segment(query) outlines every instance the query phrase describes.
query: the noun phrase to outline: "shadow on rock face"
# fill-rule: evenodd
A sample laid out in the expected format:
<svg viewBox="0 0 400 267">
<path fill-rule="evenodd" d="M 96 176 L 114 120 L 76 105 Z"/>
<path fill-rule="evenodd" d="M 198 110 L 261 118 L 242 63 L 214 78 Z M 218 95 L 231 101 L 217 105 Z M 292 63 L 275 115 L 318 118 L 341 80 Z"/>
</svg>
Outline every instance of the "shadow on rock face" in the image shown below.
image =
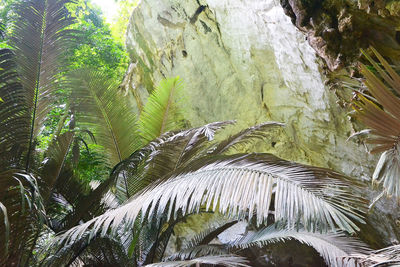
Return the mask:
<svg viewBox="0 0 400 267">
<path fill-rule="evenodd" d="M 388 1 L 390 0 L 372 1 L 365 0 L 353 1 L 331 0 L 320 1 L 318 0 L 310 0 L 306 1 L 298 0 L 281 0 L 281 5 L 296 27 L 305 33 L 310 44 L 321 58 L 323 58 L 329 70 L 334 71 L 350 65 L 359 60 L 361 55 L 359 51 L 360 48 L 367 48 L 371 45 L 378 49 L 380 53 L 397 61 L 400 60 L 400 50 L 399 35 L 397 29 L 399 21 L 400 5 L 390 4 L 398 1 Z"/>
</svg>

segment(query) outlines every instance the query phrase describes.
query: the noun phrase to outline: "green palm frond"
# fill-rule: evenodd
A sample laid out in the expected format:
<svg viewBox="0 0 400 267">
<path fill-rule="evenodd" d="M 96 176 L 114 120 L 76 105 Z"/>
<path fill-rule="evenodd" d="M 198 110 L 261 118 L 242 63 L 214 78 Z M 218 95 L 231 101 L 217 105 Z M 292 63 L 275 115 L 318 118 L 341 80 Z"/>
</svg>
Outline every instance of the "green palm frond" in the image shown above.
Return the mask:
<svg viewBox="0 0 400 267">
<path fill-rule="evenodd" d="M 44 214 L 44 206 L 39 192 L 39 188 L 36 180 L 32 175 L 20 170 L 11 169 L 0 172 L 0 187 L 3 191 L 0 195 L 0 201 L 4 214 L 2 215 L 3 221 L 0 225 L 0 233 L 5 234 L 9 236 L 9 242 L 0 242 L 0 265 L 7 263 L 11 263 L 16 260 L 19 260 L 21 249 L 29 247 L 30 243 L 30 239 L 33 234 L 33 225 L 39 220 L 43 220 Z"/>
<path fill-rule="evenodd" d="M 284 242 L 293 239 L 312 247 L 317 251 L 329 266 L 356 266 L 356 261 L 347 257 L 353 254 L 366 254 L 369 250 L 366 245 L 357 239 L 348 237 L 343 233 L 339 232 L 333 233 L 320 233 L 307 231 L 303 229 L 299 230 L 289 230 L 274 224 L 256 232 L 250 232 L 232 244 L 235 247 L 245 248 L 253 246 L 257 246 L 261 247 L 280 242 Z"/>
<path fill-rule="evenodd" d="M 86 194 L 79 194 L 75 201 L 76 205 L 74 211 L 66 216 L 63 223 L 63 230 L 67 230 L 76 225 L 83 219 L 87 220 L 93 217 L 93 212 L 98 212 L 99 207 L 102 203 L 102 200 L 109 190 L 115 183 L 115 177 L 111 176 L 104 181 L 98 186 L 93 190 Z"/>
<path fill-rule="evenodd" d="M 29 165 L 30 155 L 32 151 L 35 137 L 37 136 L 50 109 L 52 104 L 56 98 L 55 92 L 61 88 L 61 83 L 60 74 L 64 68 L 66 47 L 74 38 L 74 31 L 67 29 L 74 21 L 65 6 L 71 0 L 48 0 L 44 1 L 26 0 L 16 4 L 15 11 L 18 16 L 13 25 L 12 35 L 10 39 L 15 55 L 19 77 L 21 83 L 24 91 L 25 103 L 29 117 L 28 140 L 26 140 L 27 152 L 27 156 L 26 169 Z"/>
<path fill-rule="evenodd" d="M 25 92 L 22 86 L 19 82 L 16 70 L 15 57 L 13 52 L 8 49 L 0 49 L 0 96 L 3 100 L 0 104 L 0 163 L 3 167 L 11 165 L 19 165 L 21 160 L 19 156 L 27 142 L 29 135 L 29 121 L 28 110 L 25 101 Z"/>
<path fill-rule="evenodd" d="M 152 92 L 147 101 L 140 116 L 139 125 L 142 138 L 148 142 L 157 138 L 164 133 L 172 130 L 176 130 L 183 127 L 182 116 L 178 106 L 181 96 L 182 84 L 178 77 L 162 80 L 157 88 Z"/>
<path fill-rule="evenodd" d="M 88 70 L 79 70 L 73 74 L 71 78 L 74 90 L 72 92 L 72 100 L 75 104 L 74 108 L 78 123 L 79 124 L 93 131 L 96 141 L 105 148 L 110 158 L 110 166 L 113 166 L 125 159 L 140 147 L 140 139 L 136 129 L 136 114 L 129 104 L 128 100 L 121 93 L 118 89 L 118 83 L 100 72 Z"/>
<path fill-rule="evenodd" d="M 1 214 L 0 218 L 2 218 L 3 227 L 0 227 L 0 229 L 4 230 L 1 232 L 4 233 L 4 237 L 0 237 L 3 241 L 1 246 L 0 247 L 0 256 L 4 258 L 6 258 L 8 254 L 9 243 L 10 233 L 10 223 L 8 218 L 8 214 L 6 206 L 4 206 L 4 204 L 0 202 L 0 209 L 1 211 L 0 216 Z M 1 264 L 1 260 L 0 262 Z"/>
<path fill-rule="evenodd" d="M 400 163 L 399 158 L 400 114 L 400 99 L 398 96 L 400 92 L 400 77 L 380 54 L 375 49 L 370 48 L 378 59 L 380 64 L 376 62 L 364 52 L 364 54 L 372 65 L 376 69 L 377 73 L 372 72 L 367 66 L 361 64 L 361 71 L 365 78 L 365 83 L 372 98 L 370 99 L 359 94 L 359 100 L 354 102 L 354 108 L 356 112 L 356 117 L 371 129 L 368 133 L 370 135 L 366 142 L 375 145 L 371 153 L 379 153 L 384 152 L 380 159 L 373 176 L 373 181 L 383 185 L 384 190 L 387 195 L 400 198 L 400 182 L 399 175 Z"/>
<path fill-rule="evenodd" d="M 324 230 L 337 228 L 353 233 L 360 228 L 352 220 L 363 222 L 362 215 L 366 210 L 365 201 L 348 191 L 350 183 L 342 179 L 340 174 L 321 168 L 311 167 L 291 162 L 287 162 L 269 154 L 240 154 L 231 156 L 208 157 L 196 161 L 186 168 L 175 173 L 168 179 L 152 184 L 136 195 L 124 205 L 69 230 L 62 236 L 61 240 L 73 241 L 83 235 L 90 229 L 92 237 L 98 233 L 105 235 L 110 228 L 114 233 L 122 224 L 126 227 L 132 227 L 137 217 L 141 214 L 151 217 L 166 213 L 168 218 L 177 216 L 179 210 L 184 214 L 198 212 L 203 205 L 208 210 L 217 211 L 238 219 L 255 217 L 258 224 L 266 222 L 273 203 L 276 221 L 287 221 L 290 228 L 300 223 L 308 229 L 317 229 Z"/>
<path fill-rule="evenodd" d="M 267 122 L 262 124 L 251 127 L 241 131 L 220 142 L 216 147 L 210 154 L 221 154 L 227 151 L 232 148 L 239 147 L 242 145 L 254 142 L 255 140 L 260 139 L 262 140 L 267 137 L 271 128 L 284 126 L 284 124 L 277 122 Z"/>
<path fill-rule="evenodd" d="M 93 266 L 135 266 L 132 261 L 127 255 L 125 249 L 122 244 L 122 239 L 106 237 L 102 238 L 98 237 L 91 241 L 90 243 L 84 238 L 73 244 L 66 246 L 55 247 L 51 245 L 49 246 L 45 246 L 43 250 L 44 259 L 40 264 L 40 266 L 80 266 L 84 265 Z"/>
<path fill-rule="evenodd" d="M 248 267 L 248 262 L 245 258 L 234 255 L 218 255 L 216 256 L 205 256 L 192 259 L 188 260 L 178 261 L 172 261 L 156 263 L 145 265 L 147 267 L 184 267 L 188 266 L 204 264 L 211 265 L 215 265 L 229 267 Z"/>
<path fill-rule="evenodd" d="M 52 144 L 48 147 L 41 171 L 41 181 L 42 188 L 41 192 L 43 197 L 47 202 L 53 192 L 61 173 L 74 140 L 74 132 L 68 131 L 57 137 Z"/>
<path fill-rule="evenodd" d="M 170 221 L 162 225 L 160 221 L 159 225 L 164 227 L 158 227 L 156 238 L 146 243 L 150 243 L 144 251 L 140 251 L 140 255 L 139 255 L 142 260 L 144 264 L 149 264 L 156 261 L 161 261 L 169 243 L 171 237 L 174 232 L 175 227 L 178 223 L 183 221 L 187 216 L 178 216 L 178 218 Z M 152 227 L 154 230 L 154 224 L 148 227 L 151 232 Z M 141 232 L 146 229 L 145 227 L 141 228 Z M 142 241 L 137 243 L 143 243 Z"/>
</svg>

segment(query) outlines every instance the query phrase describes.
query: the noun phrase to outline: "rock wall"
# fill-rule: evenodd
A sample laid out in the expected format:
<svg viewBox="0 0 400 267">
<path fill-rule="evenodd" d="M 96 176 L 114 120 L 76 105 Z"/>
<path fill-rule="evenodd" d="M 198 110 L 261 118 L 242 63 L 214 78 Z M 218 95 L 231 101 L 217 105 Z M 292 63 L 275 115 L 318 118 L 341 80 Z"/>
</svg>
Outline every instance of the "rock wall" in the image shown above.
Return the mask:
<svg viewBox="0 0 400 267">
<path fill-rule="evenodd" d="M 344 67 L 348 67 L 360 59 L 360 48 L 367 48 L 372 45 L 381 53 L 397 61 L 400 60 L 400 2 L 392 0 L 326 0 L 322 1 L 318 0 L 280 0 L 282 6 L 294 25 L 306 34 L 309 44 L 316 50 L 318 54 L 325 62 L 330 71 L 334 71 Z"/>
<path fill-rule="evenodd" d="M 214 121 L 238 119 L 237 129 L 272 120 L 286 123 L 286 128 L 273 134 L 268 142 L 261 142 L 254 146 L 253 150 L 272 153 L 284 159 L 330 168 L 362 180 L 368 181 L 377 159 L 369 155 L 363 145 L 347 138 L 354 132 L 354 126 L 351 122 L 348 115 L 349 110 L 337 104 L 341 101 L 333 90 L 328 89 L 320 70 L 322 63 L 317 57 L 306 36 L 295 27 L 277 0 L 142 0 L 131 16 L 127 34 L 127 47 L 132 61 L 129 75 L 131 84 L 138 94 L 145 95 L 164 77 L 180 76 L 185 86 L 186 118 L 195 126 Z M 394 234 L 394 226 L 391 220 L 383 231 L 387 240 L 400 238 Z M 385 206 L 384 213 L 395 214 L 393 205 L 389 206 L 382 202 L 377 205 Z M 350 98 L 351 92 L 342 91 L 341 95 Z M 375 215 L 374 220 L 379 220 L 387 215 Z M 296 18 L 295 23 L 300 29 L 302 24 Z M 294 5 L 291 5 L 292 10 L 296 15 Z M 297 1 L 288 0 L 292 4 Z M 301 21 L 309 21 L 305 18 Z"/>
<path fill-rule="evenodd" d="M 285 16 L 281 7 L 275 1 L 241 0 L 176 1 L 172 0 L 154 1 L 142 0 L 133 14 L 128 28 L 127 45 L 134 65 L 131 81 L 139 91 L 150 91 L 162 78 L 180 75 L 185 85 L 186 98 L 188 103 L 187 118 L 195 126 L 213 121 L 237 119 L 240 128 L 271 120 L 287 123 L 283 134 L 273 138 L 269 144 L 264 144 L 261 150 L 267 150 L 284 158 L 321 166 L 329 167 L 353 176 L 368 176 L 373 163 L 363 147 L 351 141 L 345 141 L 353 131 L 347 112 L 336 104 L 337 99 L 334 92 L 327 90 L 320 73 L 315 54 L 301 33 L 293 27 L 289 18 Z"/>
</svg>

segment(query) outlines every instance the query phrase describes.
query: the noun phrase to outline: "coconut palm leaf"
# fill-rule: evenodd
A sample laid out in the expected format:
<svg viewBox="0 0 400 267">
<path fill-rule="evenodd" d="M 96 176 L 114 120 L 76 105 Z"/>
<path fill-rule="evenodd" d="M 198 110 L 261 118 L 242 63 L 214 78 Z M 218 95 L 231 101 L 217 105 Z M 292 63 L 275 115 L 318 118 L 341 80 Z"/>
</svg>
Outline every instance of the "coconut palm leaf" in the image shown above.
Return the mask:
<svg viewBox="0 0 400 267">
<path fill-rule="evenodd" d="M 88 70 L 79 70 L 71 75 L 72 84 L 74 89 L 72 93 L 72 99 L 78 124 L 88 129 L 92 130 L 98 144 L 102 145 L 106 150 L 110 158 L 109 160 L 110 166 L 114 166 L 128 157 L 141 146 L 139 136 L 136 130 L 136 115 L 125 97 L 119 92 L 117 82 L 111 79 L 101 72 Z"/>
<path fill-rule="evenodd" d="M 221 154 L 227 151 L 231 148 L 236 148 L 243 145 L 254 142 L 257 138 L 263 140 L 268 134 L 270 129 L 276 127 L 280 126 L 281 128 L 284 124 L 276 122 L 267 122 L 262 124 L 251 127 L 241 131 L 220 142 L 216 147 L 210 154 Z"/>
<path fill-rule="evenodd" d="M 240 154 L 231 156 L 207 157 L 196 161 L 186 168 L 175 173 L 168 179 L 163 179 L 149 186 L 129 200 L 126 204 L 67 231 L 60 239 L 69 242 L 81 237 L 90 229 L 92 237 L 98 233 L 105 235 L 110 228 L 114 233 L 122 224 L 128 228 L 132 227 L 137 217 L 142 213 L 144 219 L 166 213 L 168 218 L 177 216 L 178 212 L 187 213 L 199 212 L 201 207 L 205 206 L 206 210 L 213 210 L 239 219 L 244 218 L 252 218 L 254 212 L 258 224 L 266 223 L 272 204 L 274 208 L 275 220 L 279 221 L 286 220 L 290 228 L 300 223 L 308 229 L 334 229 L 338 228 L 353 233 L 360 228 L 353 221 L 363 222 L 362 215 L 365 210 L 365 200 L 355 196 L 347 190 L 351 184 L 339 174 L 325 169 L 307 166 L 282 160 L 269 154 Z"/>
<path fill-rule="evenodd" d="M 162 80 L 157 88 L 152 93 L 149 97 L 144 107 L 140 117 L 139 124 L 140 132 L 143 139 L 149 142 L 157 138 L 166 132 L 178 129 L 183 127 L 182 118 L 178 107 L 178 103 L 180 100 L 180 92 L 183 87 L 178 77 Z"/>
<path fill-rule="evenodd" d="M 16 60 L 18 71 L 20 81 L 24 90 L 25 104 L 29 117 L 28 140 L 26 140 L 27 152 L 27 156 L 26 169 L 29 165 L 30 155 L 32 151 L 35 137 L 37 136 L 55 98 L 55 92 L 60 89 L 61 83 L 60 74 L 64 67 L 64 63 L 66 47 L 74 38 L 73 30 L 65 29 L 74 23 L 74 18 L 70 16 L 65 6 L 71 0 L 50 0 L 44 1 L 30 0 L 26 0 L 16 4 L 15 11 L 18 16 L 13 25 L 13 33 L 10 39 L 10 43 L 16 55 Z"/>
<path fill-rule="evenodd" d="M 381 156 L 373 176 L 373 181 L 383 185 L 384 192 L 390 196 L 394 196 L 400 198 L 399 153 L 400 119 L 400 99 L 398 95 L 400 92 L 400 77 L 380 54 L 375 49 L 371 48 L 374 54 L 378 59 L 381 65 L 374 61 L 365 51 L 364 54 L 375 69 L 377 73 L 372 72 L 367 66 L 361 64 L 361 72 L 366 78 L 364 82 L 373 98 L 369 99 L 363 96 L 359 95 L 359 100 L 354 102 L 354 108 L 356 112 L 356 117 L 364 123 L 371 129 L 370 136 L 366 141 L 375 146 L 371 153 L 379 153 L 384 152 Z"/>
<path fill-rule="evenodd" d="M 205 264 L 222 266 L 231 267 L 245 267 L 249 266 L 248 262 L 245 258 L 234 255 L 218 255 L 216 256 L 207 256 L 199 257 L 194 259 L 179 261 L 174 261 L 155 263 L 144 266 L 149 267 L 183 267 L 195 265 Z"/>
<path fill-rule="evenodd" d="M 230 245 L 234 247 L 247 248 L 247 247 L 256 246 L 262 247 L 279 242 L 284 242 L 288 240 L 295 240 L 312 247 L 317 251 L 329 266 L 356 266 L 356 261 L 347 257 L 355 253 L 364 254 L 369 251 L 366 245 L 357 239 L 348 237 L 343 232 L 329 233 L 320 233 L 307 231 L 303 229 L 299 230 L 289 230 L 275 224 L 274 224 L 255 232 L 250 232 Z"/>
</svg>

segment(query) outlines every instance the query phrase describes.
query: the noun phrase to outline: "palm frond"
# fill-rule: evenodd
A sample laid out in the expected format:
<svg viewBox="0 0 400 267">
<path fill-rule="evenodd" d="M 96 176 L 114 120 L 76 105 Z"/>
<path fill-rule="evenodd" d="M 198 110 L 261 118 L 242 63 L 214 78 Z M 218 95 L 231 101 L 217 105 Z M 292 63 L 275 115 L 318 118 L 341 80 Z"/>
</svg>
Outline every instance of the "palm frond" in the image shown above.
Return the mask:
<svg viewBox="0 0 400 267">
<path fill-rule="evenodd" d="M 262 124 L 251 127 L 243 130 L 236 134 L 235 134 L 220 142 L 216 147 L 210 154 L 220 154 L 225 152 L 232 148 L 236 147 L 253 142 L 258 139 L 262 140 L 267 137 L 270 129 L 276 127 L 281 127 L 285 125 L 278 122 L 267 122 Z"/>
<path fill-rule="evenodd" d="M 362 215 L 366 208 L 366 201 L 348 191 L 350 184 L 339 174 L 325 169 L 307 166 L 282 160 L 269 154 L 240 154 L 231 156 L 208 157 L 196 161 L 186 168 L 160 181 L 149 186 L 133 197 L 124 205 L 69 230 L 62 236 L 60 240 L 72 241 L 84 235 L 89 228 L 92 236 L 100 232 L 104 236 L 110 228 L 114 233 L 122 223 L 127 228 L 132 227 L 139 214 L 143 215 L 143 219 L 149 216 L 155 216 L 166 213 L 168 217 L 176 217 L 179 210 L 184 214 L 198 212 L 203 205 L 208 210 L 217 211 L 235 218 L 252 218 L 254 212 L 258 225 L 266 222 L 273 202 L 275 221 L 287 221 L 290 228 L 300 223 L 308 229 L 334 229 L 338 228 L 353 233 L 360 228 L 352 220 L 363 222 Z"/>
<path fill-rule="evenodd" d="M 45 256 L 40 266 L 80 266 L 84 265 L 95 266 L 134 266 L 131 260 L 129 259 L 123 246 L 121 240 L 114 238 L 96 238 L 90 242 L 83 238 L 77 242 L 68 246 L 53 247 L 52 244 L 44 247 L 43 252 Z"/>
<path fill-rule="evenodd" d="M 29 126 L 30 120 L 27 107 L 25 103 L 25 92 L 18 79 L 18 75 L 16 71 L 15 57 L 13 52 L 8 49 L 0 49 L 0 96 L 3 100 L 0 104 L 0 161 L 3 169 L 11 165 L 17 165 L 20 163 L 20 159 L 19 155 L 26 144 L 29 137 Z"/>
<path fill-rule="evenodd" d="M 373 176 L 373 181 L 383 185 L 384 192 L 390 196 L 394 196 L 400 199 L 400 189 L 399 168 L 400 170 L 399 153 L 400 119 L 400 99 L 398 95 L 400 92 L 400 77 L 388 63 L 375 49 L 370 48 L 378 59 L 380 64 L 374 61 L 367 53 L 363 52 L 366 57 L 378 73 L 373 72 L 366 65 L 361 65 L 361 71 L 365 78 L 365 84 L 368 88 L 368 92 L 372 95 L 372 99 L 359 95 L 359 100 L 354 102 L 354 108 L 356 112 L 356 117 L 359 119 L 371 129 L 370 136 L 366 142 L 375 145 L 371 153 L 379 153 L 384 152 L 381 156 Z"/>
<path fill-rule="evenodd" d="M 45 211 L 43 203 L 39 192 L 39 188 L 36 179 L 31 175 L 21 170 L 11 169 L 0 172 L 0 187 L 3 191 L 0 195 L 0 201 L 3 213 L 3 221 L 0 225 L 0 232 L 9 236 L 9 242 L 0 242 L 0 266 L 6 263 L 12 263 L 19 259 L 23 250 L 30 245 L 29 239 L 33 233 L 33 228 L 37 221 L 43 220 Z"/>
<path fill-rule="evenodd" d="M 132 196 L 147 186 L 161 177 L 166 176 L 173 171 L 181 167 L 203 152 L 207 150 L 210 141 L 213 140 L 215 133 L 225 128 L 226 126 L 235 123 L 232 121 L 226 121 L 211 123 L 200 127 L 174 132 L 168 132 L 162 135 L 134 153 L 115 168 L 112 175 L 119 176 L 120 199 L 125 199 L 126 193 L 125 188 L 128 188 L 128 195 Z M 125 187 L 125 182 L 123 174 L 127 177 L 127 187 Z"/>
<path fill-rule="evenodd" d="M 374 182 L 379 183 L 377 184 L 382 184 L 385 193 L 390 196 L 395 196 L 399 199 L 400 195 L 400 148 L 397 144 L 396 147 L 383 152 L 378 162 L 372 177 Z"/>
<path fill-rule="evenodd" d="M 104 147 L 110 157 L 110 166 L 113 166 L 125 159 L 141 146 L 139 136 L 136 129 L 136 115 L 126 99 L 118 89 L 118 85 L 116 81 L 111 80 L 105 75 L 100 72 L 88 70 L 79 70 L 73 74 L 71 78 L 74 89 L 72 93 L 72 98 L 75 105 L 74 109 L 76 112 L 77 120 L 82 126 L 92 130 L 98 143 Z"/>
<path fill-rule="evenodd" d="M 109 190 L 109 189 L 115 182 L 115 177 L 111 176 L 104 181 L 98 186 L 87 194 L 79 194 L 76 199 L 75 203 L 77 204 L 73 212 L 67 215 L 64 220 L 63 225 L 64 226 L 62 230 L 66 230 L 78 224 L 82 219 L 88 220 L 94 216 L 93 211 L 97 212 L 99 207 L 102 203 L 102 200 Z"/>
<path fill-rule="evenodd" d="M 288 230 L 274 224 L 256 232 L 249 232 L 244 237 L 239 239 L 231 245 L 235 247 L 245 248 L 253 246 L 258 246 L 260 247 L 265 246 L 279 242 L 283 242 L 293 239 L 312 247 L 317 251 L 329 266 L 356 266 L 356 261 L 347 257 L 355 253 L 364 254 L 369 251 L 366 245 L 357 239 L 348 237 L 343 233 L 339 232 L 335 233 L 324 233 L 310 232 L 303 229 L 298 231 L 294 230 Z"/>
<path fill-rule="evenodd" d="M 0 39 L 3 39 L 4 37 L 5 25 L 2 23 L 0 23 Z"/>
<path fill-rule="evenodd" d="M 237 220 L 229 220 L 229 218 L 217 216 L 213 218 L 210 222 L 202 226 L 205 230 L 194 236 L 182 249 L 166 258 L 162 261 L 181 260 L 186 260 L 202 256 L 211 255 L 220 255 L 227 254 L 229 248 L 225 245 L 208 244 L 213 240 L 220 234 L 232 226 L 237 223 Z"/>
<path fill-rule="evenodd" d="M 28 138 L 26 146 L 28 147 L 26 169 L 29 165 L 30 154 L 33 147 L 34 139 L 38 134 L 55 98 L 55 92 L 60 88 L 62 79 L 58 79 L 64 66 L 64 61 L 66 48 L 73 38 L 73 30 L 65 29 L 69 26 L 74 23 L 74 18 L 70 16 L 65 6 L 71 0 L 48 0 L 44 1 L 26 0 L 16 5 L 16 13 L 18 17 L 14 23 L 13 28 L 13 33 L 10 39 L 14 51 L 16 55 L 16 60 L 20 81 L 24 90 L 25 102 L 30 119 Z"/>
<path fill-rule="evenodd" d="M 172 130 L 176 130 L 183 127 L 182 119 L 178 105 L 180 98 L 180 92 L 183 87 L 178 77 L 162 80 L 157 88 L 152 93 L 149 97 L 144 107 L 140 117 L 139 124 L 141 135 L 147 142 L 149 142 L 159 137 L 164 133 Z"/>
<path fill-rule="evenodd" d="M 41 177 L 42 197 L 47 201 L 50 196 L 53 192 L 61 173 L 62 169 L 63 168 L 69 152 L 74 140 L 74 132 L 68 131 L 57 137 L 54 141 L 49 147 L 46 153 L 46 156 L 43 162 L 43 166 L 41 170 Z"/>
<path fill-rule="evenodd" d="M 170 256 L 162 260 L 166 262 L 177 260 L 188 260 L 193 259 L 199 257 L 213 255 L 224 255 L 228 253 L 228 249 L 227 247 L 223 245 L 211 244 L 209 244 L 205 245 L 200 245 L 192 247 L 185 248 Z"/>
<path fill-rule="evenodd" d="M 237 221 L 233 221 L 223 216 L 213 216 L 211 220 L 207 221 L 201 226 L 202 230 L 190 240 L 185 243 L 184 248 L 175 254 L 172 255 L 163 260 L 164 253 L 171 235 L 175 231 L 175 227 L 180 223 L 180 227 L 190 227 L 190 224 L 186 220 L 194 214 L 187 214 L 183 216 L 179 214 L 177 219 L 171 220 L 163 225 L 163 229 L 154 242 L 151 242 L 151 246 L 144 251 L 145 257 L 144 264 L 149 264 L 154 261 L 177 260 L 177 259 L 184 260 L 207 255 L 212 255 L 211 251 L 216 251 L 213 255 L 220 254 L 226 254 L 227 250 L 221 247 L 207 247 L 206 245 L 209 243 L 221 233 L 236 223 Z M 152 225 L 148 226 L 150 229 L 155 226 L 154 222 Z M 191 219 L 195 220 L 200 217 L 192 218 Z M 167 218 L 163 218 L 164 222 Z M 217 253 L 218 250 L 222 253 Z M 157 217 L 155 221 L 157 222 Z M 205 215 L 209 216 L 210 214 Z"/>
<path fill-rule="evenodd" d="M 245 258 L 234 255 L 218 255 L 216 256 L 205 256 L 192 259 L 188 260 L 178 261 L 174 261 L 155 263 L 144 266 L 149 267 L 182 267 L 191 266 L 197 264 L 205 264 L 222 266 L 231 267 L 248 267 L 248 262 Z"/>
<path fill-rule="evenodd" d="M 363 254 L 359 254 L 355 253 L 348 258 L 353 258 L 358 260 L 365 266 L 400 266 L 400 245 L 395 245 L 389 247 L 373 251 L 367 255 Z"/>
<path fill-rule="evenodd" d="M 208 244 L 220 234 L 238 222 L 237 220 L 226 220 L 225 222 L 213 227 L 210 227 L 204 231 L 195 236 L 189 243 L 186 248 L 195 247 Z"/>
<path fill-rule="evenodd" d="M 0 246 L 0 255 L 2 258 L 6 258 L 8 254 L 9 241 L 10 231 L 10 223 L 8 217 L 7 209 L 0 201 L 0 209 L 1 211 L 0 216 L 1 214 L 0 219 L 2 216 L 4 225 L 4 238 L 2 244 L 4 245 Z M 3 227 L 2 228 L 0 228 L 1 230 Z"/>
</svg>

